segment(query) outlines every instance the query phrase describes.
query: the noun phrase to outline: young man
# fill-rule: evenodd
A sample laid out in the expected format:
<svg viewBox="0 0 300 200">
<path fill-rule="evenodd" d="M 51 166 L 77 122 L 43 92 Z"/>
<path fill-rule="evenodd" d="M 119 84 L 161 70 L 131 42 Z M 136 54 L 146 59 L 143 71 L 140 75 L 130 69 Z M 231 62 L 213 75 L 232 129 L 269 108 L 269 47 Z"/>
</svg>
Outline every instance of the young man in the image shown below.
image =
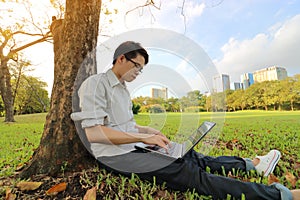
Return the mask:
<svg viewBox="0 0 300 200">
<path fill-rule="evenodd" d="M 179 159 L 174 162 L 165 163 L 161 168 L 153 167 L 153 170 L 144 170 L 145 168 L 150 169 L 149 166 L 155 165 L 159 160 L 150 154 L 135 149 L 134 145 L 138 142 L 154 145 L 167 149 L 170 142 L 168 138 L 158 130 L 148 127 L 137 125 L 133 117 L 131 98 L 126 86 L 125 82 L 131 82 L 142 72 L 143 68 L 148 62 L 148 55 L 145 49 L 139 43 L 128 41 L 123 43 L 116 49 L 113 59 L 113 67 L 105 73 L 94 75 L 83 82 L 80 88 L 79 93 L 81 112 L 73 113 L 71 116 L 74 121 L 80 120 L 82 126 L 91 145 L 91 150 L 93 154 L 105 168 L 115 172 L 127 175 L 134 173 L 138 174 L 140 178 L 152 181 L 155 175 L 157 183 L 161 183 L 166 182 L 166 185 L 172 189 L 184 191 L 190 189 L 195 189 L 199 194 L 206 195 L 210 195 L 215 199 L 226 199 L 227 193 L 239 200 L 244 193 L 246 199 L 257 200 L 267 199 L 271 200 L 275 200 L 279 199 L 288 200 L 292 199 L 296 200 L 300 199 L 299 190 L 290 190 L 279 184 L 268 186 L 261 184 L 240 181 L 235 179 L 215 175 L 205 172 L 206 167 L 210 168 L 212 172 L 217 172 L 222 173 L 223 169 L 227 173 L 233 169 L 241 170 L 245 171 L 255 169 L 260 173 L 267 177 L 272 172 L 280 157 L 280 152 L 276 150 L 272 150 L 266 156 L 258 156 L 252 160 L 229 156 L 213 157 L 205 156 L 192 150 L 181 159 Z"/>
</svg>

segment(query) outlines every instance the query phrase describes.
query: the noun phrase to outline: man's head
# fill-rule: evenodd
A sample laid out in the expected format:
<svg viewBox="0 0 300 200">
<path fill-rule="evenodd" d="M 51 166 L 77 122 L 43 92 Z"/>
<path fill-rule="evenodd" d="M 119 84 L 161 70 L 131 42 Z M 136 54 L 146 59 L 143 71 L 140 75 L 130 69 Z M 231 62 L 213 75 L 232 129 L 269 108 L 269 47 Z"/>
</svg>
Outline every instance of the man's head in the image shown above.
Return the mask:
<svg viewBox="0 0 300 200">
<path fill-rule="evenodd" d="M 148 62 L 149 57 L 147 51 L 138 43 L 131 41 L 127 41 L 118 46 L 118 47 L 115 51 L 113 59 L 113 70 L 116 75 L 120 80 L 121 81 L 125 81 L 129 82 L 135 79 L 137 75 L 141 72 L 143 68 Z"/>
<path fill-rule="evenodd" d="M 145 66 L 148 62 L 148 58 L 149 58 L 147 51 L 142 47 L 140 43 L 138 43 L 131 41 L 126 41 L 118 46 L 114 53 L 113 60 L 113 64 L 115 64 L 117 58 L 122 55 L 125 55 L 127 58 L 132 59 L 137 57 L 137 54 L 139 54 L 144 57 L 145 62 Z"/>
</svg>

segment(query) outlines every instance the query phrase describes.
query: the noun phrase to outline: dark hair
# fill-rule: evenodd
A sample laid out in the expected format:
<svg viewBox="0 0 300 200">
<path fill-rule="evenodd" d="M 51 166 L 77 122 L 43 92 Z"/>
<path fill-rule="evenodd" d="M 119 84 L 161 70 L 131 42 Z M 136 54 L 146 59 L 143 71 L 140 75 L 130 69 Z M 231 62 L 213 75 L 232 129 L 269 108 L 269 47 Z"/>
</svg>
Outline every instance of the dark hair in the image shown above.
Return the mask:
<svg viewBox="0 0 300 200">
<path fill-rule="evenodd" d="M 113 59 L 113 63 L 114 65 L 116 61 L 119 56 L 123 54 L 124 56 L 125 54 L 126 58 L 132 59 L 137 57 L 138 53 L 139 54 L 144 57 L 145 61 L 145 66 L 148 62 L 149 56 L 146 50 L 142 47 L 140 43 L 138 43 L 131 41 L 126 41 L 118 46 L 114 53 Z"/>
</svg>

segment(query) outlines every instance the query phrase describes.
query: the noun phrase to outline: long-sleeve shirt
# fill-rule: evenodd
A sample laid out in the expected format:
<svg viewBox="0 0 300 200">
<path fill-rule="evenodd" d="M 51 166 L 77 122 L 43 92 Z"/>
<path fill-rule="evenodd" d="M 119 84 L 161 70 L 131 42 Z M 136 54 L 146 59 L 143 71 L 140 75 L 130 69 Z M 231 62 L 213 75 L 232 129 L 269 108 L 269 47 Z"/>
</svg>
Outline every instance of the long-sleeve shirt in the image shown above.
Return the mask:
<svg viewBox="0 0 300 200">
<path fill-rule="evenodd" d="M 71 114 L 71 118 L 75 121 L 81 121 L 82 128 L 92 127 L 98 125 L 103 125 L 119 131 L 134 133 L 139 132 L 135 127 L 136 123 L 133 118 L 132 103 L 129 92 L 126 87 L 125 83 L 121 83 L 111 69 L 104 73 L 94 75 L 86 79 L 82 84 L 78 92 L 80 103 L 81 112 L 76 112 Z M 135 143 L 118 145 L 99 143 L 91 143 L 91 149 L 95 157 L 120 155 L 129 152 L 135 149 L 134 147 Z"/>
</svg>

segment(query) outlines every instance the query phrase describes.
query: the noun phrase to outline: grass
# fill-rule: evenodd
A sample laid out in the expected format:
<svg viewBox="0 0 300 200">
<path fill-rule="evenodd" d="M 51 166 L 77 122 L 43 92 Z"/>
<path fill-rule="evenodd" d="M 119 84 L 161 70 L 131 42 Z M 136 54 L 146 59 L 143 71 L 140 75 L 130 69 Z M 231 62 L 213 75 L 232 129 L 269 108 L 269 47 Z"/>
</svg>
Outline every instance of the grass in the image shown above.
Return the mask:
<svg viewBox="0 0 300 200">
<path fill-rule="evenodd" d="M 159 129 L 173 140 L 179 141 L 184 140 L 186 133 L 190 133 L 198 124 L 205 120 L 218 121 L 217 127 L 206 137 L 204 142 L 196 147 L 197 150 L 212 156 L 225 155 L 235 155 L 243 157 L 252 157 L 256 155 L 265 154 L 271 149 L 276 148 L 282 152 L 282 157 L 274 172 L 279 181 L 291 189 L 300 187 L 300 141 L 300 111 L 289 112 L 269 111 L 240 111 L 217 116 L 210 113 L 189 113 L 146 114 L 142 113 L 135 116 L 137 123 L 144 125 L 148 125 Z M 80 172 L 78 176 L 74 176 L 72 184 L 73 191 L 68 191 L 76 196 L 82 198 L 85 190 L 97 185 L 97 196 L 101 196 L 101 199 L 118 199 L 122 195 L 130 199 L 138 199 L 142 193 L 144 199 L 189 199 L 200 198 L 197 193 L 191 191 L 184 193 L 177 192 L 167 189 L 163 186 L 158 186 L 145 181 L 141 181 L 136 177 L 127 177 L 111 175 L 103 170 L 97 169 L 91 169 L 91 171 L 84 172 Z M 16 116 L 16 123 L 0 123 L 0 132 L 1 136 L 0 145 L 0 176 L 2 179 L 10 176 L 27 161 L 30 159 L 34 149 L 38 146 L 43 128 L 46 114 L 28 115 Z M 268 184 L 269 179 L 253 174 L 239 174 L 239 172 L 235 172 L 235 177 L 244 180 Z M 287 176 L 288 172 L 297 180 L 293 183 Z M 74 194 L 75 188 L 78 183 L 78 193 Z M 200 196 L 203 199 L 209 199 L 209 197 Z M 0 121 L 4 121 L 1 117 Z"/>
<path fill-rule="evenodd" d="M 45 121 L 46 114 L 35 114 L 31 115 L 27 115 L 15 116 L 16 123 L 3 123 L 4 119 L 0 117 L 0 132 L 1 136 L 0 145 L 0 177 L 10 175 L 17 169 L 25 162 L 30 158 L 35 148 L 37 148 L 42 134 L 43 129 L 43 125 Z"/>
</svg>

